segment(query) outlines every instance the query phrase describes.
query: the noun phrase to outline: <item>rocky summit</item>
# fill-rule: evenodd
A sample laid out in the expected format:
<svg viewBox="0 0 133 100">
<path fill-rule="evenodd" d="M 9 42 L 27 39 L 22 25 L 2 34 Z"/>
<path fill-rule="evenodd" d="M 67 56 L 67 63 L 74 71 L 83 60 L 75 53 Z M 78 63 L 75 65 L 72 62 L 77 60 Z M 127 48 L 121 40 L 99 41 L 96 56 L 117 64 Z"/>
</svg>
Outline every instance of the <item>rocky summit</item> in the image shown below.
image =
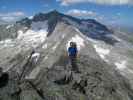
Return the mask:
<svg viewBox="0 0 133 100">
<path fill-rule="evenodd" d="M 3 70 L 3 72 L 0 76 L 0 100 L 133 100 L 133 64 L 132 59 L 133 49 L 133 45 L 128 39 L 129 36 L 125 35 L 125 33 L 118 32 L 114 30 L 111 30 L 106 26 L 100 23 L 95 20 L 89 19 L 79 19 L 60 13 L 56 10 L 48 13 L 41 13 L 37 14 L 32 18 L 26 18 L 22 20 L 18 21 L 14 24 L 0 26 L 0 66 Z M 67 50 L 71 41 L 77 43 L 78 55 L 76 63 L 79 70 L 78 72 L 73 71 L 70 62 L 67 52 Z M 124 34 L 125 38 L 120 37 Z"/>
</svg>

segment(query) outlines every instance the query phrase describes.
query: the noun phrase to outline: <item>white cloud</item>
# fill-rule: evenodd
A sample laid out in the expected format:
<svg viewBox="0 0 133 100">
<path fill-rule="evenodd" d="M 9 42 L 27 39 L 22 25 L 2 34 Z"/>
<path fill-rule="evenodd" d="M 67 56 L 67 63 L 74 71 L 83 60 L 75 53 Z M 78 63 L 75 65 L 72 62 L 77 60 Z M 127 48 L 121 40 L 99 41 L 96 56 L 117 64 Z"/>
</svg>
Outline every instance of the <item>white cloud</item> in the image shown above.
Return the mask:
<svg viewBox="0 0 133 100">
<path fill-rule="evenodd" d="M 100 22 L 104 22 L 106 20 L 106 16 L 102 15 L 97 12 L 85 10 L 76 9 L 72 9 L 68 11 L 65 13 L 71 16 L 83 18 L 87 18 L 94 19 Z"/>
<path fill-rule="evenodd" d="M 11 12 L 9 13 L 0 13 L 0 20 L 7 22 L 12 22 L 18 20 L 26 15 L 22 12 Z"/>
<path fill-rule="evenodd" d="M 69 15 L 77 17 L 83 17 L 96 16 L 96 13 L 92 11 L 83 10 L 73 9 L 71 10 L 70 10 L 66 13 Z"/>
<path fill-rule="evenodd" d="M 8 13 L 0 13 L 0 17 L 7 16 L 5 17 L 12 16 L 17 16 L 15 17 L 19 16 L 23 16 L 26 15 L 22 12 L 12 12 Z"/>
<path fill-rule="evenodd" d="M 85 0 L 55 0 L 61 2 L 61 5 L 66 6 L 68 6 L 70 4 L 79 3 L 87 1 Z"/>
<path fill-rule="evenodd" d="M 13 18 L 15 17 L 10 16 L 6 17 L 8 16 L 5 16 L 1 17 L 1 21 L 2 20 L 6 22 L 10 22 L 16 19 Z"/>
<path fill-rule="evenodd" d="M 62 3 L 60 4 L 66 6 L 67 6 L 71 4 L 84 3 L 90 3 L 88 2 L 93 3 L 101 4 L 112 5 L 129 5 L 133 4 L 133 0 L 55 0 Z"/>
</svg>

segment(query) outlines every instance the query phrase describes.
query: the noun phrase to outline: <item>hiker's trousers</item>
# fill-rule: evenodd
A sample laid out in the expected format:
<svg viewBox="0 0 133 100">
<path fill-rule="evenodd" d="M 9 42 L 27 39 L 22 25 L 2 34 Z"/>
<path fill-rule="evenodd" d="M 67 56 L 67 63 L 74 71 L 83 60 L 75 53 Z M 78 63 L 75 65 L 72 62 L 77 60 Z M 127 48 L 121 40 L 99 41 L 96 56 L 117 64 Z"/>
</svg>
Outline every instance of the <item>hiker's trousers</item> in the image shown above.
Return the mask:
<svg viewBox="0 0 133 100">
<path fill-rule="evenodd" d="M 72 65 L 72 70 L 77 70 L 77 58 L 74 56 L 68 56 L 70 57 L 71 67 Z"/>
</svg>

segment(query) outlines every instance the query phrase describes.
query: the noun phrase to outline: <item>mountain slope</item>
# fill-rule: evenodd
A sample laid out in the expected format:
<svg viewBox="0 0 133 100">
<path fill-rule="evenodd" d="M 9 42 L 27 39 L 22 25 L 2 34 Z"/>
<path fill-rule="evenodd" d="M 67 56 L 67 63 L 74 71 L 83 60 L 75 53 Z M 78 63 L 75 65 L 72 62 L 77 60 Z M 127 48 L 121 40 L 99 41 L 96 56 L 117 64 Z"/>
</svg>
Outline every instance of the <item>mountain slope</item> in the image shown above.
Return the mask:
<svg viewBox="0 0 133 100">
<path fill-rule="evenodd" d="M 37 22 L 44 22 L 46 21 L 48 25 L 48 30 L 47 28 L 48 34 L 48 36 L 51 35 L 55 28 L 58 22 L 63 22 L 69 25 L 73 25 L 73 26 L 78 28 L 81 32 L 87 36 L 88 36 L 94 39 L 102 40 L 110 44 L 113 44 L 118 41 L 116 40 L 112 37 L 109 37 L 105 35 L 112 34 L 114 33 L 110 30 L 104 25 L 103 25 L 96 21 L 92 19 L 85 20 L 83 19 L 79 19 L 66 15 L 63 14 L 58 12 L 55 10 L 45 14 L 41 13 L 37 14 L 32 18 L 34 19 L 30 19 L 26 18 L 22 20 L 17 22 L 17 26 L 22 25 L 24 27 L 26 27 L 31 28 L 32 24 L 32 23 Z"/>
<path fill-rule="evenodd" d="M 0 64 L 4 70 L 9 72 L 10 78 L 9 84 L 0 91 L 0 95 L 2 100 L 20 100 L 82 100 L 133 100 L 132 79 L 131 69 L 128 67 L 125 68 L 124 64 L 118 61 L 122 61 L 126 55 L 124 55 L 128 48 L 125 47 L 127 42 L 123 40 L 121 40 L 107 28 L 103 25 L 93 20 L 83 20 L 77 19 L 54 11 L 47 14 L 42 14 L 36 15 L 32 20 L 25 19 L 15 24 L 20 28 L 17 28 L 17 35 L 15 39 L 12 39 L 1 41 L 0 50 L 0 54 L 2 55 L 0 59 Z M 69 45 L 70 41 L 76 42 L 79 53 L 79 57 L 77 63 L 81 73 L 76 73 L 71 71 L 71 66 L 69 60 L 67 56 L 67 49 Z M 126 73 L 116 67 L 124 67 L 124 70 L 128 72 Z M 119 49 L 124 48 L 124 53 Z M 117 58 L 121 55 L 121 59 Z M 30 53 L 34 51 L 36 53 Z M 109 41 L 104 41 L 107 39 Z M 92 25 L 91 27 L 90 22 Z M 127 45 L 130 46 L 130 44 Z"/>
</svg>

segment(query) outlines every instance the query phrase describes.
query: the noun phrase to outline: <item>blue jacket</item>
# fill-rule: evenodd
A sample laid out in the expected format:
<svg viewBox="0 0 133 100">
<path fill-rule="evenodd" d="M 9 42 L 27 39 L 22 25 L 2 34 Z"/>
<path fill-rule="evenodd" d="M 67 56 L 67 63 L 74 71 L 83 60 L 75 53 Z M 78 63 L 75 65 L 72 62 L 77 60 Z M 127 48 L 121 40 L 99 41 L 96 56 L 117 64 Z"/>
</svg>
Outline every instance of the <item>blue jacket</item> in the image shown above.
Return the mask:
<svg viewBox="0 0 133 100">
<path fill-rule="evenodd" d="M 69 47 L 68 50 L 69 56 L 77 56 L 77 52 L 78 52 L 77 48 L 73 47 Z"/>
</svg>

